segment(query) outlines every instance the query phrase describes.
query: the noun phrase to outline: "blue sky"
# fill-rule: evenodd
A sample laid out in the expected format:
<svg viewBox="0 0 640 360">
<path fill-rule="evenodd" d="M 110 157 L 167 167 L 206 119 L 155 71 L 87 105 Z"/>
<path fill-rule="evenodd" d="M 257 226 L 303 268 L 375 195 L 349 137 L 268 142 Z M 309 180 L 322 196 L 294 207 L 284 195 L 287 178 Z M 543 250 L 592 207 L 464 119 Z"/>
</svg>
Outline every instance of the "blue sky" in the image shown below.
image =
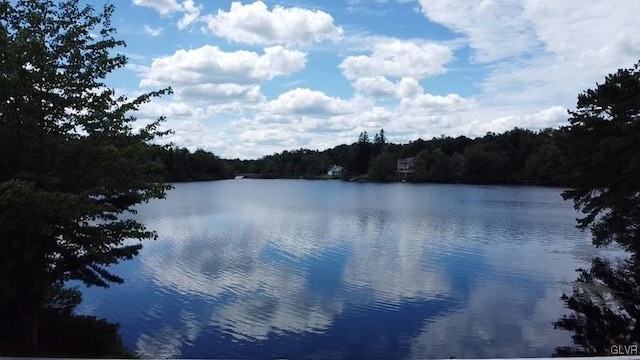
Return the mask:
<svg viewBox="0 0 640 360">
<path fill-rule="evenodd" d="M 536 130 L 566 124 L 567 109 L 574 107 L 577 95 L 617 69 L 630 67 L 640 59 L 639 1 L 618 1 L 615 6 L 603 1 L 499 0 L 294 0 L 272 1 L 117 0 L 113 22 L 127 47 L 120 50 L 130 57 L 129 66 L 109 76 L 108 84 L 129 96 L 171 85 L 175 93 L 143 106 L 138 115 L 141 124 L 162 114 L 175 132 L 164 140 L 192 149 L 201 148 L 227 158 L 254 158 L 288 149 L 323 149 L 355 141 L 360 131 L 376 132 L 383 127 L 390 141 L 400 142 L 442 135 L 479 137 L 489 131 L 501 132 L 517 126 Z"/>
</svg>

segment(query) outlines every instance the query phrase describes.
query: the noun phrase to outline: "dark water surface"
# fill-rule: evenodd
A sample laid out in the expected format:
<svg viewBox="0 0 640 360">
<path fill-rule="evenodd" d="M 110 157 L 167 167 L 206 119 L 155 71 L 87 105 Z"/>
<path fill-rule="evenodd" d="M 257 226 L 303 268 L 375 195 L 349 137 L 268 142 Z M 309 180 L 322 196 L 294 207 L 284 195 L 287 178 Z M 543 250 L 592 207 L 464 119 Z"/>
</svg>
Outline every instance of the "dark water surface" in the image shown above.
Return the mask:
<svg viewBox="0 0 640 360">
<path fill-rule="evenodd" d="M 563 202 L 559 189 L 532 187 L 496 187 L 453 185 L 366 184 L 337 181 L 247 180 L 178 184 L 166 199 L 141 206 L 138 217 L 159 234 L 159 240 L 146 243 L 139 257 L 114 268 L 127 282 L 107 289 L 87 288 L 79 312 L 104 317 L 119 324 L 127 347 L 149 357 L 223 358 L 434 358 L 550 356 L 556 346 L 571 345 L 570 333 L 554 329 L 552 322 L 567 312 L 558 297 L 570 291 L 576 268 L 586 265 L 592 252 L 589 235 L 574 228 L 576 213 L 569 202 Z"/>
</svg>

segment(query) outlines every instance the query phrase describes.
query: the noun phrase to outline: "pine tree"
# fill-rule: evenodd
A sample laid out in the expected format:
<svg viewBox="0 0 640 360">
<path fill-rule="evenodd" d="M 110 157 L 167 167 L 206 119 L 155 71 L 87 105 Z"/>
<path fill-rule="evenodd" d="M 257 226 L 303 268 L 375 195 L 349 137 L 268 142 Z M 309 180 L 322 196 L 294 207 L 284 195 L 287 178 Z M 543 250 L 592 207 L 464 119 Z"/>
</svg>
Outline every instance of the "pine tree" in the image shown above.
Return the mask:
<svg viewBox="0 0 640 360">
<path fill-rule="evenodd" d="M 607 76 L 604 82 L 578 96 L 577 110 L 570 112 L 570 126 L 566 131 L 565 149 L 573 175 L 570 180 L 571 188 L 563 193 L 563 198 L 573 200 L 575 208 L 586 215 L 578 220 L 578 228 L 591 229 L 595 246 L 604 246 L 614 242 L 627 252 L 625 257 L 617 254 L 615 258 L 597 255 L 593 258 L 590 269 L 579 269 L 579 276 L 570 295 L 563 295 L 562 300 L 573 313 L 554 322 L 556 327 L 574 332 L 574 346 L 556 348 L 556 355 L 610 355 L 619 349 L 620 344 L 639 344 L 640 338 L 640 212 L 640 61 L 633 68 L 620 70 Z"/>
<path fill-rule="evenodd" d="M 585 215 L 579 222 L 579 228 L 590 228 L 594 236 L 594 245 L 605 245 L 613 241 L 630 251 L 640 252 L 640 75 L 640 61 L 633 68 L 620 70 L 606 77 L 605 82 L 579 95 L 578 99 L 577 110 L 571 112 L 570 127 L 567 132 L 567 152 L 574 174 L 571 184 L 573 188 L 563 193 L 564 199 L 573 199 L 576 208 L 581 210 Z"/>
<path fill-rule="evenodd" d="M 361 144 L 369 144 L 370 142 L 369 137 L 367 131 L 366 131 L 359 133 L 358 143 Z"/>
</svg>

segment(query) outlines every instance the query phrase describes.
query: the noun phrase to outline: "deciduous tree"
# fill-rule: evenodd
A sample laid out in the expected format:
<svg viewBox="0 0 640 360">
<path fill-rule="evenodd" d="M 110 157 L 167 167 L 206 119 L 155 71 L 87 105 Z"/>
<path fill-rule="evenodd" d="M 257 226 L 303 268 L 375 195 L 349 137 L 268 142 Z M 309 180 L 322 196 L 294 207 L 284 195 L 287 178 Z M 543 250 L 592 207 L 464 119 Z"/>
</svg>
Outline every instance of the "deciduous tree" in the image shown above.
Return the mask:
<svg viewBox="0 0 640 360">
<path fill-rule="evenodd" d="M 15 2 L 5 1 L 0 2 L 0 309 L 13 315 L 8 320 L 3 317 L 1 328 L 19 330 L 14 340 L 34 351 L 38 344 L 38 315 L 43 309 L 55 306 L 51 301 L 67 280 L 79 280 L 88 285 L 103 286 L 124 281 L 109 271 L 109 266 L 135 256 L 141 248 L 141 240 L 154 238 L 155 234 L 137 221 L 124 215 L 135 211 L 133 206 L 154 198 L 162 198 L 170 187 L 164 183 L 162 165 L 151 160 L 152 151 L 148 142 L 164 133 L 159 130 L 161 119 L 150 122 L 139 130 L 133 131 L 134 113 L 142 103 L 165 93 L 170 89 L 144 94 L 133 99 L 117 95 L 105 83 L 105 76 L 126 64 L 126 57 L 113 52 L 125 43 L 115 38 L 115 30 L 110 21 L 114 8 L 108 4 L 97 12 L 91 5 L 80 6 L 77 0 L 56 1 L 24 0 Z"/>
</svg>

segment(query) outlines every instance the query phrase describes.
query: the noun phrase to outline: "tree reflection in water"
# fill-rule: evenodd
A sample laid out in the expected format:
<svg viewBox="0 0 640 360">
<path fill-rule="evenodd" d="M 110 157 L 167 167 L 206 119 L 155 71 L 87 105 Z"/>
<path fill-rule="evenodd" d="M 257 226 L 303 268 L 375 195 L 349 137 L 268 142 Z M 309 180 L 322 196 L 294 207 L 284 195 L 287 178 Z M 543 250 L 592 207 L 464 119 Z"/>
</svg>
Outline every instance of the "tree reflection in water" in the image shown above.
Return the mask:
<svg viewBox="0 0 640 360">
<path fill-rule="evenodd" d="M 573 314 L 564 317 L 555 322 L 556 327 L 574 332 L 573 338 L 574 346 L 562 347 L 556 349 L 555 355 L 599 355 L 612 354 L 612 347 L 616 346 L 636 344 L 640 343 L 640 328 L 637 323 L 640 316 L 640 263 L 637 256 L 633 255 L 629 259 L 614 261 L 597 257 L 592 260 L 591 268 L 587 270 L 581 269 L 579 276 L 574 285 L 572 295 L 563 295 L 562 299 Z"/>
</svg>

